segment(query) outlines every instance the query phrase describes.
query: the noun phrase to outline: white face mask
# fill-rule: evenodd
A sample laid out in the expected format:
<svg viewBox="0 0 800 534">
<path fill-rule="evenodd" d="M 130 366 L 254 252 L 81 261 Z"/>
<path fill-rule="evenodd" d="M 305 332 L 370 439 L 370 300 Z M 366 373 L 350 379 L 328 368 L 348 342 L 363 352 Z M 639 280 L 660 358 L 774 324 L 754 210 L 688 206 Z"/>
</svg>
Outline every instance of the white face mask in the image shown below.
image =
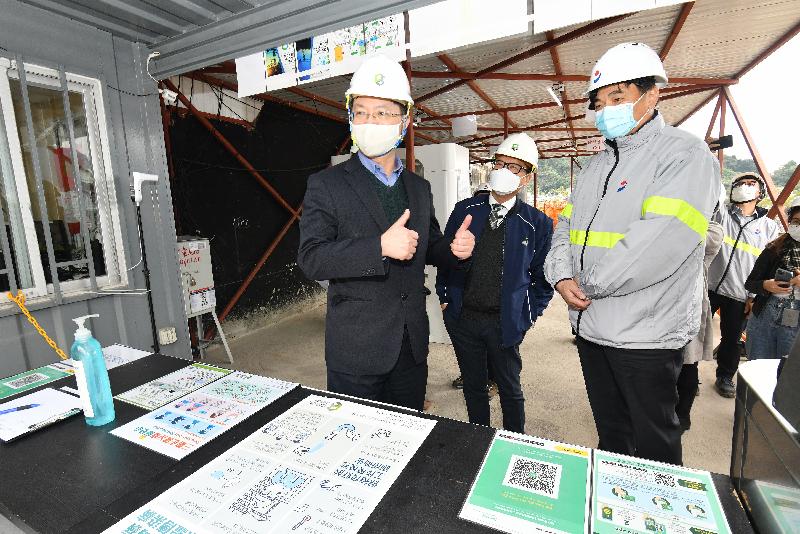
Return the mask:
<svg viewBox="0 0 800 534">
<path fill-rule="evenodd" d="M 366 156 L 371 158 L 381 156 L 387 153 L 398 146 L 401 140 L 401 125 L 397 124 L 355 124 L 351 123 L 350 127 L 352 136 L 355 143 L 358 147 Z"/>
<path fill-rule="evenodd" d="M 742 203 L 754 200 L 758 197 L 759 191 L 758 186 L 745 184 L 734 186 L 731 192 L 731 201 L 735 203 Z"/>
<path fill-rule="evenodd" d="M 787 231 L 791 238 L 795 240 L 796 241 L 800 242 L 800 224 L 790 224 Z"/>
<path fill-rule="evenodd" d="M 489 183 L 491 190 L 499 194 L 504 195 L 515 192 L 520 186 L 520 177 L 505 168 L 492 170 L 489 175 Z"/>
</svg>

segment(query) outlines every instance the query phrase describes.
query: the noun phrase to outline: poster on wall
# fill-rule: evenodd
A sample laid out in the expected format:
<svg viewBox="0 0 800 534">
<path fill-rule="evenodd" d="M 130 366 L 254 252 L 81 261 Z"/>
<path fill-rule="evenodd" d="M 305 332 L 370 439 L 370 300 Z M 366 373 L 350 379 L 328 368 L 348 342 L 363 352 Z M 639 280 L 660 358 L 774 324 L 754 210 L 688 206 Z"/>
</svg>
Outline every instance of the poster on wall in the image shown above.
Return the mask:
<svg viewBox="0 0 800 534">
<path fill-rule="evenodd" d="M 162 523 L 183 526 L 193 533 L 234 534 L 354 534 L 358 531 L 406 466 L 435 425 L 435 421 L 340 400 L 311 395 L 187 478 L 106 531 L 110 533 L 140 532 L 136 528 L 148 528 L 155 533 Z"/>
<path fill-rule="evenodd" d="M 591 532 L 598 534 L 617 534 L 622 531 L 631 534 L 730 534 L 730 529 L 726 519 L 710 473 L 596 450 L 594 454 L 593 491 L 591 523 Z"/>
<path fill-rule="evenodd" d="M 588 529 L 591 449 L 505 431 L 498 430 L 459 515 L 460 518 L 511 534 L 527 534 L 535 532 L 545 534 L 584 534 Z"/>
<path fill-rule="evenodd" d="M 237 59 L 238 96 L 242 97 L 294 86 L 299 84 L 354 72 L 365 58 L 373 54 L 382 54 L 399 61 L 405 58 L 405 28 L 402 15 L 393 15 L 318 36 L 310 37 Z"/>
</svg>

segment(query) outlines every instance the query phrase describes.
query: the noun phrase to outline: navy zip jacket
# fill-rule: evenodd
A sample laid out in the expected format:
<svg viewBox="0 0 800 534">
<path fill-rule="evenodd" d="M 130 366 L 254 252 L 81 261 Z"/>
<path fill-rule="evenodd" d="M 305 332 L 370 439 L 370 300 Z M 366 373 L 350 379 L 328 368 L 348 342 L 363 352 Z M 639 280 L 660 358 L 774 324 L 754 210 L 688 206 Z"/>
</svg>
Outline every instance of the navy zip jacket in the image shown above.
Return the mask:
<svg viewBox="0 0 800 534">
<path fill-rule="evenodd" d="M 546 308 L 553 295 L 553 289 L 544 277 L 543 264 L 550 247 L 553 230 L 553 220 L 535 208 L 518 200 L 505 217 L 505 237 L 501 294 L 501 327 L 502 345 L 507 348 L 521 342 L 526 332 Z M 451 240 L 467 215 L 473 215 L 469 228 L 478 242 L 490 217 L 489 194 L 481 198 L 472 197 L 458 202 L 449 218 L 444 233 L 447 240 Z M 441 303 L 449 303 L 444 313 L 457 320 L 461 313 L 464 290 L 468 269 L 448 270 L 440 268 L 437 273 L 436 290 Z"/>
</svg>

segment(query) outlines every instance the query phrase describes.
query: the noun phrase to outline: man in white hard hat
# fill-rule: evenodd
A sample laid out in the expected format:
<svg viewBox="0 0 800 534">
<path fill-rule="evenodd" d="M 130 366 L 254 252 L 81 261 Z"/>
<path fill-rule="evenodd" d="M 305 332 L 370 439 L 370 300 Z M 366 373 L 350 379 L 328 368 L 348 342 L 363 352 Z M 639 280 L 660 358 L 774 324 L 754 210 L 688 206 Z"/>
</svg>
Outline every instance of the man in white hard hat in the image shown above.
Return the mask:
<svg viewBox="0 0 800 534">
<path fill-rule="evenodd" d="M 625 43 L 608 49 L 592 70 L 588 87 L 589 107 L 596 112 L 595 124 L 607 140 L 605 150 L 592 157 L 577 179 L 577 185 L 559 219 L 545 267 L 546 277 L 568 304 L 589 399 L 599 437 L 599 449 L 677 464 L 682 462 L 679 422 L 675 410 L 677 402 L 676 381 L 682 366 L 682 348 L 699 332 L 702 294 L 701 273 L 708 222 L 718 198 L 720 179 L 719 165 L 702 140 L 666 124 L 656 108 L 660 89 L 668 80 L 658 54 L 642 43 Z"/>
<path fill-rule="evenodd" d="M 553 289 L 544 278 L 543 263 L 550 246 L 553 224 L 545 214 L 517 199 L 517 193 L 528 184 L 538 163 L 538 151 L 534 141 L 527 134 L 518 133 L 505 138 L 496 152 L 490 179 L 491 194 L 487 197 L 465 199 L 456 204 L 446 226 L 445 237 L 456 236 L 462 221 L 472 218 L 470 228 L 477 241 L 469 270 L 439 270 L 437 274 L 437 292 L 462 375 L 464 395 L 470 422 L 490 426 L 487 368 L 491 368 L 498 388 L 503 415 L 503 425 L 506 430 L 524 433 L 525 418 L 524 397 L 520 381 L 522 362 L 519 347 L 527 331 L 546 308 L 553 295 Z"/>
<path fill-rule="evenodd" d="M 424 270 L 426 263 L 442 268 L 458 268 L 472 253 L 475 238 L 467 229 L 469 220 L 449 239 L 444 238 L 434 213 L 430 184 L 419 176 L 406 170 L 393 152 L 404 136 L 411 117 L 412 100 L 407 77 L 399 64 L 383 56 L 376 56 L 366 60 L 353 76 L 346 97 L 352 136 L 359 153 L 347 161 L 311 176 L 308 181 L 300 227 L 298 265 L 311 280 L 329 280 L 325 343 L 328 390 L 422 410 L 425 396 L 429 329 L 425 306 Z"/>
<path fill-rule="evenodd" d="M 751 309 L 754 295 L 745 289 L 745 283 L 753 268 L 758 257 L 767 244 L 779 235 L 779 225 L 767 216 L 767 210 L 756 205 L 766 197 L 766 184 L 761 176 L 753 172 L 744 172 L 733 177 L 729 199 L 730 203 L 727 208 L 721 207 L 714 220 L 723 226 L 724 232 L 722 247 L 709 268 L 709 298 L 712 314 L 719 310 L 721 339 L 717 352 L 717 363 L 715 388 L 719 395 L 730 398 L 736 396 L 733 379 L 737 372 L 740 358 L 739 344 L 745 320 Z"/>
</svg>

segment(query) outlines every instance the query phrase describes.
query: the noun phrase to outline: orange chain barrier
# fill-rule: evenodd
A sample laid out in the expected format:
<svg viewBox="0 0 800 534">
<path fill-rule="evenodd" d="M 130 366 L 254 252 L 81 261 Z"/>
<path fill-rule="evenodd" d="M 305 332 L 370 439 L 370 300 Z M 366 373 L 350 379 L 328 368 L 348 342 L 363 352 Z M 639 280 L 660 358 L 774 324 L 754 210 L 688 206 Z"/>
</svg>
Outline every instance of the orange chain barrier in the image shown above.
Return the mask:
<svg viewBox="0 0 800 534">
<path fill-rule="evenodd" d="M 15 298 L 11 292 L 7 292 L 6 295 L 11 301 L 15 302 L 22 312 L 37 331 L 62 360 L 68 359 L 68 357 L 63 350 L 59 348 L 55 342 L 39 324 L 37 320 L 32 315 L 25 305 L 25 294 L 20 290 Z"/>
</svg>

